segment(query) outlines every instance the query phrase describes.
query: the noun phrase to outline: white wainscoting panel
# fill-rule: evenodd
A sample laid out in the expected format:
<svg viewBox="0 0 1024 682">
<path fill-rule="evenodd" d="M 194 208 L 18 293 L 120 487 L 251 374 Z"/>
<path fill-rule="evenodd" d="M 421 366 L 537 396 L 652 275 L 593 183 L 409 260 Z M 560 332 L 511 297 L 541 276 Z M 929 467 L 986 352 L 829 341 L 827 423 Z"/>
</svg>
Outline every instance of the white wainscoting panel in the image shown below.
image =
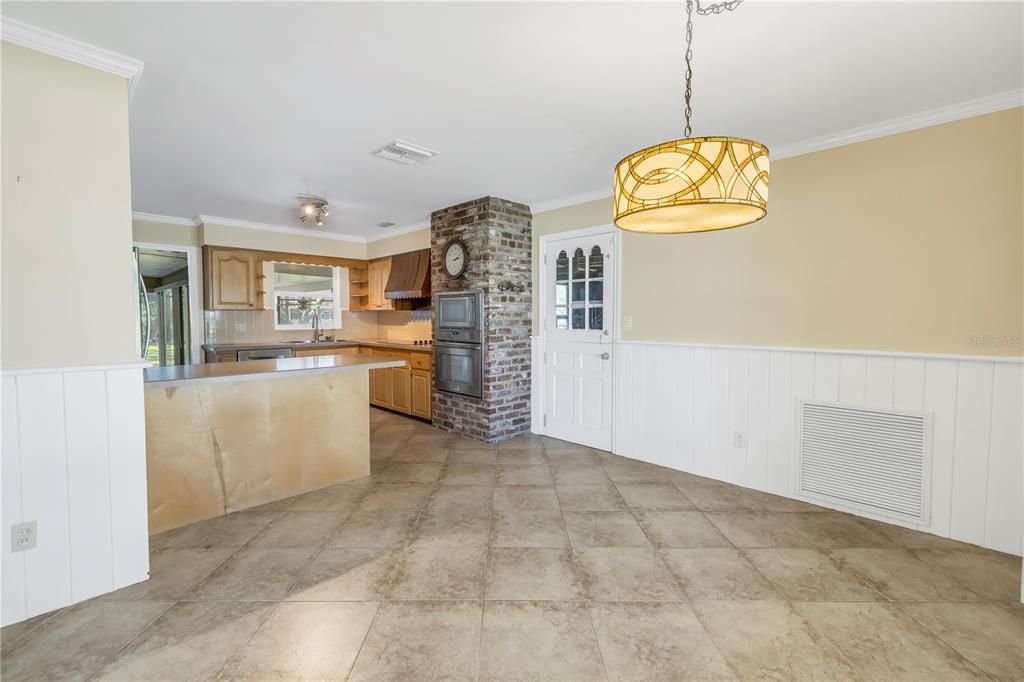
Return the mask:
<svg viewBox="0 0 1024 682">
<path fill-rule="evenodd" d="M 136 362 L 120 366 L 3 372 L 2 381 L 2 539 L 2 624 L 6 625 L 148 579 L 148 542 L 143 389 L 141 368 Z M 37 548 L 15 553 L 10 552 L 11 525 L 28 521 L 37 521 Z"/>
<path fill-rule="evenodd" d="M 801 399 L 931 413 L 932 421 L 931 520 L 919 530 L 1018 555 L 1022 552 L 1024 498 L 1022 468 L 1024 457 L 1024 365 L 1018 359 L 954 357 L 847 352 L 823 352 L 783 349 L 753 349 L 681 344 L 623 342 L 617 343 L 614 450 L 617 454 L 788 497 L 796 497 L 796 404 Z M 746 436 L 746 448 L 734 448 L 733 435 L 737 430 Z"/>
</svg>

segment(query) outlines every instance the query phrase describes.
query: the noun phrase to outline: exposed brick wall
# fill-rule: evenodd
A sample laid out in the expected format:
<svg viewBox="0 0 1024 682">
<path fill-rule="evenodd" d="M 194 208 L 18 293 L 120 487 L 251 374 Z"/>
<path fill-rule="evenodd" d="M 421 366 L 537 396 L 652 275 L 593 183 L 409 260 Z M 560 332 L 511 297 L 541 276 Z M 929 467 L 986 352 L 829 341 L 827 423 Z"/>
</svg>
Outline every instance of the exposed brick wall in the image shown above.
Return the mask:
<svg viewBox="0 0 1024 682">
<path fill-rule="evenodd" d="M 438 428 L 489 442 L 504 440 L 530 431 L 531 352 L 530 347 L 532 296 L 532 216 L 528 206 L 499 198 L 485 197 L 437 211 L 431 215 L 431 263 L 433 293 L 477 289 L 484 291 L 484 382 L 482 399 L 434 391 L 433 422 Z M 466 244 L 469 255 L 468 269 L 460 279 L 452 280 L 442 269 L 443 248 L 451 238 L 459 238 Z M 523 292 L 499 292 L 499 284 L 508 281 L 525 288 Z"/>
</svg>

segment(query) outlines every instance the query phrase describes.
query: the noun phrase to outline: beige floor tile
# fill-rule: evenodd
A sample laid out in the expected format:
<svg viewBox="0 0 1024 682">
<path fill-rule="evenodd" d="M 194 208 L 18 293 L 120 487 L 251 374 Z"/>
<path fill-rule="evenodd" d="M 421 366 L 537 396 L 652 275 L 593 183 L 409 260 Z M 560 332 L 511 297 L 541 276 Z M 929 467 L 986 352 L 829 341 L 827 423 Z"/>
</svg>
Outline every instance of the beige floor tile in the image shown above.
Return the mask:
<svg viewBox="0 0 1024 682">
<path fill-rule="evenodd" d="M 384 602 L 365 640 L 350 679 L 355 682 L 385 680 L 444 680 L 454 682 L 475 679 L 481 622 L 481 602 Z"/>
<path fill-rule="evenodd" d="M 328 548 L 321 551 L 299 577 L 287 596 L 288 601 L 379 601 L 383 598 L 396 570 L 401 554 L 400 550 L 388 548 Z"/>
<path fill-rule="evenodd" d="M 492 513 L 490 531 L 490 545 L 498 547 L 569 547 L 569 541 L 561 514 L 556 511 L 507 511 L 495 509 Z"/>
<path fill-rule="evenodd" d="M 33 630 L 61 612 L 61 608 L 10 625 L 4 626 L 0 632 L 0 651 L 6 654 L 9 649 L 24 636 Z"/>
<path fill-rule="evenodd" d="M 150 579 L 103 596 L 101 599 L 124 601 L 153 600 L 175 600 L 181 597 L 228 559 L 236 550 L 232 548 L 170 548 L 159 549 L 150 554 Z"/>
<path fill-rule="evenodd" d="M 669 511 L 690 511 L 695 510 L 694 506 L 680 491 L 675 485 L 664 483 L 640 483 L 638 484 L 618 484 L 617 487 L 621 495 L 629 507 L 634 510 Z"/>
<path fill-rule="evenodd" d="M 585 682 L 602 679 L 604 671 L 589 615 L 583 603 L 563 602 L 526 602 L 488 601 L 484 605 L 480 655 L 480 680 L 578 680 Z"/>
<path fill-rule="evenodd" d="M 167 541 L 172 537 L 181 532 L 181 528 L 177 528 L 149 536 L 149 549 L 152 551 L 164 547 Z"/>
<path fill-rule="evenodd" d="M 225 668 L 221 675 L 222 680 L 258 680 L 279 679 L 302 680 L 330 680 L 345 679 L 350 671 L 377 611 L 379 604 L 371 602 L 354 602 L 300 603 L 279 603 L 250 641 Z"/>
<path fill-rule="evenodd" d="M 490 510 L 493 493 L 492 486 L 472 485 L 438 485 L 431 494 L 424 509 L 428 511 L 435 511 L 461 509 L 475 509 Z"/>
<path fill-rule="evenodd" d="M 1024 680 L 1024 620 L 991 603 L 939 603 L 900 604 L 902 609 L 926 628 L 975 664 L 997 679 L 1006 680 Z"/>
<path fill-rule="evenodd" d="M 356 512 L 391 510 L 418 510 L 422 508 L 433 488 L 431 485 L 419 484 L 379 484 L 372 487 L 356 508 Z"/>
<path fill-rule="evenodd" d="M 163 543 L 163 547 L 241 547 L 278 516 L 278 513 L 246 512 L 229 514 L 193 524 L 182 528 Z"/>
<path fill-rule="evenodd" d="M 823 513 L 781 513 L 777 515 L 780 520 L 806 537 L 818 548 L 885 548 L 894 546 L 891 541 L 860 523 L 858 519 L 850 515 L 835 512 Z"/>
<path fill-rule="evenodd" d="M 450 454 L 460 451 L 484 451 L 497 452 L 497 443 L 488 443 L 467 438 L 459 438 L 452 441 L 449 445 Z"/>
<path fill-rule="evenodd" d="M 608 477 L 617 485 L 621 484 L 660 483 L 670 483 L 671 479 L 667 469 L 650 464 L 611 455 L 602 459 L 602 465 Z"/>
<path fill-rule="evenodd" d="M 394 463 L 432 463 L 441 464 L 446 461 L 450 451 L 446 448 L 423 448 L 403 447 L 395 450 L 389 460 Z"/>
<path fill-rule="evenodd" d="M 402 547 L 409 543 L 420 511 L 403 511 L 381 510 L 379 511 L 358 511 L 349 516 L 325 543 L 326 547 Z"/>
<path fill-rule="evenodd" d="M 642 601 L 679 599 L 681 595 L 677 585 L 653 550 L 646 548 L 586 548 L 573 550 L 573 559 L 587 597 L 596 600 L 623 600 Z"/>
<path fill-rule="evenodd" d="M 589 608 L 609 680 L 614 682 L 658 680 L 700 680 L 715 681 L 736 679 L 726 662 L 704 630 L 687 603 L 592 603 Z"/>
<path fill-rule="evenodd" d="M 599 456 L 593 451 L 588 448 L 580 448 L 574 449 L 560 449 L 552 450 L 546 449 L 544 455 L 550 465 L 595 465 L 600 466 L 601 461 Z"/>
<path fill-rule="evenodd" d="M 300 547 L 321 547 L 337 529 L 348 515 L 348 512 L 283 512 L 248 542 L 248 547 L 277 548 Z"/>
<path fill-rule="evenodd" d="M 770 547 L 812 547 L 811 543 L 801 534 L 783 523 L 776 515 L 769 512 L 707 512 L 706 517 L 737 547 L 763 548 Z"/>
<path fill-rule="evenodd" d="M 555 487 L 559 504 L 563 512 L 576 511 L 628 511 L 628 507 L 616 488 L 612 485 L 560 485 Z"/>
<path fill-rule="evenodd" d="M 496 443 L 498 451 L 515 450 L 534 451 L 544 453 L 544 440 L 540 437 L 531 434 L 527 434 Z"/>
<path fill-rule="evenodd" d="M 497 461 L 497 449 L 491 449 L 474 448 L 470 449 L 451 449 L 445 462 L 447 466 L 466 464 L 496 465 Z"/>
<path fill-rule="evenodd" d="M 769 600 L 782 598 L 772 586 L 737 549 L 725 548 L 672 549 L 660 549 L 661 555 L 687 597 L 693 600 Z"/>
<path fill-rule="evenodd" d="M 387 596 L 388 600 L 419 600 L 440 599 L 447 600 L 470 599 L 481 599 L 483 594 L 483 582 L 486 548 L 412 548 L 402 557 Z"/>
<path fill-rule="evenodd" d="M 698 601 L 693 604 L 693 608 L 709 636 L 723 655 L 743 680 L 858 680 L 856 672 L 843 658 L 837 648 L 820 636 L 786 601 Z"/>
<path fill-rule="evenodd" d="M 1021 558 L 1005 554 L 983 550 L 913 550 L 913 554 L 926 563 L 939 569 L 958 580 L 982 596 L 998 601 L 1019 601 L 1021 590 Z"/>
<path fill-rule="evenodd" d="M 396 462 L 392 460 L 375 478 L 376 483 L 402 483 L 421 484 L 434 483 L 438 478 L 443 465 L 436 463 L 422 463 Z"/>
<path fill-rule="evenodd" d="M 440 449 L 445 450 L 449 449 L 457 442 L 461 439 L 448 433 L 436 430 L 414 433 L 405 444 L 406 449 L 419 450 L 433 450 Z"/>
<path fill-rule="evenodd" d="M 468 462 L 447 463 L 442 469 L 438 481 L 444 485 L 478 485 L 489 486 L 494 483 L 496 472 L 496 465 L 490 462 Z"/>
<path fill-rule="evenodd" d="M 363 479 L 359 484 L 344 484 L 313 491 L 297 497 L 292 504 L 288 506 L 288 511 L 299 512 L 351 512 L 366 493 L 371 485 L 368 479 Z"/>
<path fill-rule="evenodd" d="M 498 463 L 495 482 L 499 485 L 541 485 L 548 486 L 552 485 L 552 478 L 547 464 L 543 462 L 538 464 L 534 463 L 527 464 L 521 463 Z"/>
<path fill-rule="evenodd" d="M 66 609 L 36 627 L 4 651 L 2 663 L 2 677 L 5 682 L 32 680 L 85 679 L 142 632 L 171 606 L 173 602 L 124 602 L 90 601 Z"/>
<path fill-rule="evenodd" d="M 411 545 L 418 547 L 485 547 L 488 543 L 490 514 L 488 508 L 466 509 L 423 510 L 412 536 Z"/>
<path fill-rule="evenodd" d="M 185 598 L 191 600 L 277 600 L 283 598 L 300 573 L 305 569 L 318 550 L 312 548 L 290 548 L 284 549 L 246 548 L 238 551 L 208 577 L 187 594 Z"/>
<path fill-rule="evenodd" d="M 561 512 L 554 488 L 550 486 L 498 486 L 494 488 L 493 503 L 493 510 L 500 511 Z"/>
<path fill-rule="evenodd" d="M 905 548 L 922 549 L 956 549 L 973 550 L 978 549 L 976 546 L 928 533 L 892 524 L 865 518 L 858 518 L 857 522 L 877 534 L 897 545 Z"/>
<path fill-rule="evenodd" d="M 542 600 L 559 601 L 578 600 L 583 598 L 581 584 L 572 561 L 570 550 L 557 548 L 494 548 L 489 551 L 486 574 L 485 599 L 496 600 Z"/>
<path fill-rule="evenodd" d="M 840 562 L 841 566 L 852 571 L 885 596 L 895 601 L 953 601 L 976 600 L 980 597 L 945 573 L 916 558 L 907 550 L 893 549 L 852 548 L 831 550 L 830 555 Z"/>
<path fill-rule="evenodd" d="M 731 543 L 706 518 L 702 512 L 672 511 L 637 511 L 635 516 L 651 543 L 656 547 L 732 547 Z"/>
<path fill-rule="evenodd" d="M 749 489 L 744 489 L 747 495 L 751 498 L 755 500 L 768 511 L 775 512 L 830 512 L 830 509 L 799 500 L 794 499 L 760 491 Z"/>
<path fill-rule="evenodd" d="M 250 639 L 273 608 L 273 604 L 264 602 L 180 602 L 163 615 L 137 639 L 101 670 L 95 679 L 108 680 L 191 680 L 213 679 L 233 655 Z"/>
<path fill-rule="evenodd" d="M 499 467 L 503 465 L 512 466 L 541 465 L 547 466 L 548 462 L 546 451 L 535 448 L 525 450 L 518 449 L 498 449 L 496 463 Z M 551 485 L 549 481 L 546 485 Z"/>
<path fill-rule="evenodd" d="M 851 572 L 841 569 L 837 563 L 818 549 L 748 549 L 743 552 L 757 569 L 779 589 L 786 598 L 798 601 L 876 601 L 884 599 L 878 592 L 872 589 Z"/>
<path fill-rule="evenodd" d="M 751 491 L 740 487 L 722 483 L 705 483 L 693 484 L 689 482 L 681 483 L 677 481 L 676 485 L 695 506 L 702 511 L 709 512 L 742 511 L 764 511 L 764 507 L 757 496 Z"/>
<path fill-rule="evenodd" d="M 877 603 L 798 603 L 794 606 L 812 625 L 838 648 L 863 679 L 878 682 L 987 679 L 983 672 L 892 605 Z"/>
<path fill-rule="evenodd" d="M 555 485 L 610 485 L 612 482 L 602 466 L 596 463 L 561 462 L 557 460 L 549 460 L 549 466 Z"/>
<path fill-rule="evenodd" d="M 564 519 L 572 547 L 649 547 L 650 543 L 631 512 L 564 512 Z"/>
</svg>

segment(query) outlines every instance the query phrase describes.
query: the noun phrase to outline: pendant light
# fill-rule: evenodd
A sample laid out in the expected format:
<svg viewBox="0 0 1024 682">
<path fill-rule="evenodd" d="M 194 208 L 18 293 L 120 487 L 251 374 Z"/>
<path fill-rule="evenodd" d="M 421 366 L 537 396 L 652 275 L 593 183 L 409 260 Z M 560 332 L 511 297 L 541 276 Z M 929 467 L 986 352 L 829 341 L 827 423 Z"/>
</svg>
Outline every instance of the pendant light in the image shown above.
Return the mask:
<svg viewBox="0 0 1024 682">
<path fill-rule="evenodd" d="M 721 136 L 691 137 L 692 23 L 694 0 L 686 0 L 687 21 L 686 25 L 685 138 L 660 144 L 637 151 L 620 161 L 615 170 L 613 195 L 616 226 L 624 230 L 651 233 L 690 233 L 732 228 L 752 223 L 766 216 L 769 173 L 768 147 L 753 140 Z M 735 9 L 743 0 L 733 0 L 704 7 L 697 0 L 697 15 L 716 14 Z"/>
</svg>

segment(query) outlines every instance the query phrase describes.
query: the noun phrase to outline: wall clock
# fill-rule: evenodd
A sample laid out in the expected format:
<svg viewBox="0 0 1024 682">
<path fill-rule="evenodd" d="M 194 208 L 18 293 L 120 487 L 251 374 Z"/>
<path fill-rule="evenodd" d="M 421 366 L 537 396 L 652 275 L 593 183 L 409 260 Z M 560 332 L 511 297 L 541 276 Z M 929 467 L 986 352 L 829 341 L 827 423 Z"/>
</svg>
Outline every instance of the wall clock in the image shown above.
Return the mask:
<svg viewBox="0 0 1024 682">
<path fill-rule="evenodd" d="M 442 266 L 447 275 L 452 278 L 460 278 L 465 272 L 468 265 L 468 251 L 465 243 L 458 239 L 451 239 L 444 247 L 442 259 Z"/>
</svg>

